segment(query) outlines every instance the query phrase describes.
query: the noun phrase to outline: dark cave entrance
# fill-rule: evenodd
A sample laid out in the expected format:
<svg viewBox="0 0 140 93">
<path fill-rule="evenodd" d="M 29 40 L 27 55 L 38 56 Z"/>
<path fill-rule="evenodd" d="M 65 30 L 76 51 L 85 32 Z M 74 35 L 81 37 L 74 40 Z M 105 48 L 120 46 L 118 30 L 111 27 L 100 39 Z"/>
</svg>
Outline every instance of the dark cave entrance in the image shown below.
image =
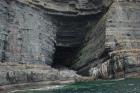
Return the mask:
<svg viewBox="0 0 140 93">
<path fill-rule="evenodd" d="M 52 67 L 60 69 L 64 67 L 65 68 L 69 68 L 70 70 L 70 68 L 74 63 L 76 59 L 77 55 L 78 52 L 80 48 L 83 44 L 83 42 L 88 31 L 90 26 L 89 25 L 91 21 L 92 23 L 92 18 L 91 16 L 85 17 L 80 16 L 76 17 L 59 16 L 53 16 L 55 20 L 54 22 L 57 28 L 56 37 L 55 51 L 54 56 Z"/>
<path fill-rule="evenodd" d="M 79 49 L 79 47 L 68 47 L 56 46 L 56 52 L 55 50 L 53 65 L 51 65 L 55 68 L 71 68 L 69 67 L 73 64 L 75 57 L 76 59 L 76 55 Z"/>
<path fill-rule="evenodd" d="M 72 17 L 62 16 L 53 16 L 54 20 L 55 18 L 54 22 L 57 28 L 56 37 L 55 51 L 53 61 L 52 67 L 57 68 L 62 68 L 64 67 L 69 68 L 74 65 L 74 62 L 76 62 L 78 55 L 79 52 L 84 45 L 87 41 L 85 41 L 85 39 L 87 35 L 93 26 L 96 25 L 99 20 L 101 16 L 101 14 L 97 14 L 99 15 L 83 16 Z"/>
</svg>

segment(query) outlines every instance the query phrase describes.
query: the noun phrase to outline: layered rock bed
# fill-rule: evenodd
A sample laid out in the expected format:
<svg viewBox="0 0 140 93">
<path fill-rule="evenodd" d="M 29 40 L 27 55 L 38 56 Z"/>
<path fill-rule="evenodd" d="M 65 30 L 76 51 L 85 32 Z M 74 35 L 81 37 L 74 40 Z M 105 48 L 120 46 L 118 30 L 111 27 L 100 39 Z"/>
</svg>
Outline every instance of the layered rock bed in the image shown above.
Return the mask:
<svg viewBox="0 0 140 93">
<path fill-rule="evenodd" d="M 65 1 L 57 0 L 0 0 L 0 90 L 11 89 L 11 88 L 16 89 L 17 86 L 23 86 L 23 88 L 27 86 L 39 86 L 51 84 L 55 84 L 70 83 L 75 82 L 92 80 L 99 79 L 111 79 L 131 77 L 140 77 L 140 61 L 139 63 L 140 55 L 139 39 L 140 23 L 139 17 L 140 15 L 140 4 L 139 0 L 130 1 L 120 0 L 115 1 L 112 5 L 111 0 L 102 0 L 98 2 L 95 0 L 87 1 L 89 0 L 67 0 Z"/>
<path fill-rule="evenodd" d="M 61 80 L 59 81 L 73 80 L 79 77 L 80 79 L 80 75 L 77 75 L 76 72 L 71 70 L 65 69 L 58 70 L 50 67 L 51 66 L 44 65 L 46 66 L 40 65 L 35 65 L 19 64 L 0 64 L 0 72 L 1 70 L 0 77 L 0 85 L 13 84 L 20 83 L 37 82 L 46 81 L 50 81 Z"/>
<path fill-rule="evenodd" d="M 24 64 L 3 63 L 1 63 L 0 66 L 0 93 L 8 93 L 12 91 L 21 90 L 29 89 L 33 89 L 45 87 L 49 87 L 59 85 L 57 86 L 62 85 L 69 84 L 79 82 L 81 82 L 92 81 L 96 79 L 92 77 L 88 77 L 82 76 L 77 74 L 76 71 L 65 68 L 57 69 L 52 68 L 51 66 L 43 65 Z"/>
<path fill-rule="evenodd" d="M 5 92 L 18 89 L 33 88 L 44 86 L 51 85 L 63 84 L 68 83 L 73 83 L 76 81 L 74 80 L 78 80 L 82 77 L 80 75 L 76 74 L 76 72 L 72 70 L 64 69 L 59 70 L 49 67 L 51 66 L 43 65 L 34 65 L 24 64 L 20 64 L 6 63 L 8 64 L 1 63 L 0 66 L 0 92 Z"/>
</svg>

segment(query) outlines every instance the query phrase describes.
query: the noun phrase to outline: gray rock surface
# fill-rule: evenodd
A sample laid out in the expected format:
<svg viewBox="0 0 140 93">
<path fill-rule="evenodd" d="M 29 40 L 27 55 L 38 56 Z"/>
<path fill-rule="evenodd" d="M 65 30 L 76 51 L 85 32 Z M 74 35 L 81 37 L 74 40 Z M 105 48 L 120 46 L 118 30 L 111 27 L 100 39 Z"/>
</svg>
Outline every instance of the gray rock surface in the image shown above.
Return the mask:
<svg viewBox="0 0 140 93">
<path fill-rule="evenodd" d="M 89 71 L 91 76 L 95 77 L 96 78 L 120 78 L 131 77 L 135 77 L 140 75 L 140 59 L 139 61 L 140 55 L 139 39 L 140 23 L 140 18 L 139 20 L 140 12 L 140 5 L 139 1 L 127 1 L 121 0 L 123 1 L 113 3 L 109 10 L 107 14 L 106 29 L 106 49 L 109 49 L 108 56 L 110 56 L 107 60 L 101 64 L 99 64 L 96 66 L 93 65 L 93 69 L 92 67 Z"/>
<path fill-rule="evenodd" d="M 116 0 L 111 6 L 112 0 L 46 0 L 0 0 L 0 62 L 3 64 L 0 64 L 0 85 L 21 83 L 32 82 L 47 81 L 60 80 L 62 81 L 74 79 L 81 78 L 81 76 L 77 75 L 75 71 L 70 70 L 66 69 L 61 70 L 57 70 L 49 66 L 57 63 L 57 65 L 61 63 L 65 66 L 68 66 L 77 71 L 78 74 L 86 75 L 91 76 L 95 79 L 101 78 L 104 79 L 126 77 L 133 76 L 140 76 L 140 61 L 139 63 L 140 55 L 139 38 L 140 22 L 139 18 L 140 14 L 140 0 Z M 108 6 L 109 10 L 107 11 Z"/>
<path fill-rule="evenodd" d="M 99 13 L 103 11 L 103 8 L 107 8 L 112 2 L 112 0 L 17 0 L 17 1 L 27 4 L 35 6 L 35 7 L 38 6 L 38 7 L 46 9 L 48 14 L 56 15 L 71 16 L 87 15 L 91 15 Z"/>
<path fill-rule="evenodd" d="M 140 55 L 140 49 L 139 44 L 140 44 L 139 40 L 140 34 L 139 35 L 140 27 L 140 18 L 139 20 L 140 12 L 140 5 L 139 1 L 134 1 L 132 2 L 117 2 L 113 4 L 109 12 L 107 24 L 106 35 L 107 36 L 106 41 L 106 45 L 111 47 L 113 50 L 110 54 L 111 56 L 115 55 L 116 56 L 115 59 L 118 63 L 120 62 L 124 63 L 125 68 L 126 72 L 125 70 L 126 76 L 127 74 L 140 73 L 139 71 L 140 67 L 140 59 L 139 61 Z M 116 59 L 117 58 L 119 59 Z"/>
<path fill-rule="evenodd" d="M 14 84 L 27 83 L 35 82 L 48 81 L 58 81 L 56 80 L 63 81 L 74 80 L 80 78 L 81 76 L 76 74 L 76 72 L 71 70 L 66 69 L 60 70 L 54 69 L 49 66 L 37 65 L 29 65 L 25 64 L 27 65 L 18 64 L 8 63 L 9 64 L 5 63 L 7 64 L 0 64 L 0 85 Z"/>
<path fill-rule="evenodd" d="M 87 34 L 85 38 L 83 48 L 82 46 L 78 53 L 75 62 L 72 67 L 73 68 L 77 70 L 81 70 L 82 69 L 86 66 L 92 63 L 94 63 L 94 60 L 100 59 L 99 58 L 103 53 L 105 49 L 105 26 L 106 18 L 101 16 L 99 19 L 101 20 L 97 20 L 89 24 L 93 24 L 92 25 Z M 85 74 L 86 72 L 85 73 L 83 69 L 82 71 L 84 72 Z M 97 24 L 96 22 L 97 21 Z"/>
<path fill-rule="evenodd" d="M 46 15 L 44 11 L 40 9 L 38 9 L 38 10 L 18 2 L 12 1 L 7 1 L 1 0 L 0 3 L 1 10 L 0 13 L 1 13 L 0 18 L 0 40 L 1 46 L 0 53 L 1 55 L 0 60 L 3 62 L 15 62 L 19 63 L 46 64 L 50 64 L 52 63 L 54 51 L 55 51 L 54 44 L 57 41 L 55 40 L 56 34 L 56 27 L 54 23 L 53 22 L 53 18 L 48 15 Z"/>
<path fill-rule="evenodd" d="M 13 62 L 25 64 L 27 63 L 34 64 L 47 64 L 52 65 L 54 57 L 55 49 L 55 47 L 72 47 L 77 49 L 77 47 L 80 48 L 86 35 L 92 26 L 93 25 L 95 25 L 91 23 L 96 23 L 95 20 L 97 21 L 96 17 L 94 18 L 93 19 L 90 15 L 91 18 L 83 16 L 84 17 L 68 17 L 68 15 L 58 16 L 57 13 L 65 14 L 64 11 L 69 15 L 69 11 L 75 12 L 76 11 L 83 11 L 82 13 L 89 15 L 86 11 L 93 12 L 98 10 L 104 12 L 102 9 L 94 8 L 97 7 L 102 7 L 106 6 L 106 8 L 111 4 L 110 0 L 105 2 L 101 1 L 100 2 L 84 0 L 79 0 L 78 2 L 72 1 L 60 1 L 54 0 L 50 1 L 50 0 L 45 1 L 35 0 L 4 0 L 6 1 L 1 0 L 0 2 L 1 6 L 0 17 L 1 20 L 0 27 L 1 25 L 0 32 L 1 47 L 0 52 L 0 61 L 3 62 Z M 75 2 L 76 7 L 75 8 L 79 6 L 79 8 L 72 10 L 71 10 L 70 6 L 71 2 Z M 54 11 L 55 16 L 48 13 L 52 10 L 57 11 L 59 11 L 56 9 L 60 9 L 64 10 L 55 13 Z M 67 8 L 63 8 L 68 4 L 68 7 L 66 11 L 65 9 Z M 67 52 L 63 54 L 61 55 L 63 55 L 67 54 L 72 55 Z M 68 58 L 72 60 L 72 57 Z M 88 5 L 91 3 L 91 6 Z M 93 7 L 94 5 L 95 3 L 95 7 Z M 107 3 L 109 4 L 104 4 Z"/>
</svg>

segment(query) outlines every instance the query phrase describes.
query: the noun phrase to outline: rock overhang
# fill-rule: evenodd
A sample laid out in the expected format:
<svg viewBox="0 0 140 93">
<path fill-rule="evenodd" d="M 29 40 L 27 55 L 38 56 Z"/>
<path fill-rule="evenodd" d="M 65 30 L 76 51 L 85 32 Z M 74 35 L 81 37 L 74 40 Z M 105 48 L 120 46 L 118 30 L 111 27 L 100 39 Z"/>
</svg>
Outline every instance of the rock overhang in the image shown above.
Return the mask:
<svg viewBox="0 0 140 93">
<path fill-rule="evenodd" d="M 110 6 L 113 0 L 16 0 L 16 1 L 27 4 L 33 7 L 35 6 L 36 7 L 41 8 L 45 10 L 46 10 L 47 13 L 53 15 L 69 16 L 81 16 L 94 15 L 102 12 Z"/>
</svg>

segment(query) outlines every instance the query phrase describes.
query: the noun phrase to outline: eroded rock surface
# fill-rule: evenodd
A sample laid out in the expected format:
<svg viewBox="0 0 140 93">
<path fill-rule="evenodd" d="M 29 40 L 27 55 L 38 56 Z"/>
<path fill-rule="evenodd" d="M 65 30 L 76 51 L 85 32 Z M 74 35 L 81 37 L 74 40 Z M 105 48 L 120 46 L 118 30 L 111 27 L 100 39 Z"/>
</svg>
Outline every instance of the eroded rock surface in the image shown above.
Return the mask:
<svg viewBox="0 0 140 93">
<path fill-rule="evenodd" d="M 1 10 L 0 13 L 1 13 L 0 18 L 0 29 L 1 51 L 0 49 L 1 56 L 0 58 L 1 62 L 8 62 L 25 63 L 46 64 L 50 64 L 52 63 L 54 51 L 55 51 L 54 44 L 57 41 L 55 40 L 56 34 L 56 27 L 53 22 L 53 19 L 48 15 L 46 15 L 44 11 L 40 9 L 35 9 L 23 4 L 18 2 L 12 1 L 1 0 L 0 3 Z"/>
<path fill-rule="evenodd" d="M 70 67 L 72 69 L 76 70 L 78 74 L 89 76 L 93 79 L 97 79 L 102 78 L 102 79 L 117 78 L 129 76 L 140 76 L 139 72 L 140 70 L 140 64 L 139 60 L 140 56 L 139 39 L 140 22 L 139 18 L 140 14 L 140 4 L 139 0 L 116 0 L 111 6 L 112 0 L 0 0 L 0 60 L 2 63 L 0 69 L 0 85 L 9 84 L 32 82 L 58 80 L 73 80 L 81 77 L 74 71 L 66 69 L 62 70 L 61 69 L 57 70 L 51 67 L 55 64 L 55 66 L 61 65 Z"/>
<path fill-rule="evenodd" d="M 84 46 L 97 48 L 97 44 L 102 47 L 98 49 L 96 57 L 101 54 L 104 49 L 104 39 L 105 34 L 104 29 L 100 29 L 100 26 L 97 27 L 95 31 L 93 30 L 95 26 L 106 11 L 112 1 L 108 0 L 103 0 L 99 1 L 95 0 L 69 0 L 65 1 L 61 0 L 0 0 L 0 60 L 2 64 L 0 64 L 1 68 L 0 69 L 0 85 L 9 84 L 14 84 L 19 83 L 32 82 L 58 80 L 65 80 L 74 79 L 77 77 L 81 77 L 74 71 L 66 69 L 62 70 L 57 70 L 47 66 L 49 65 L 53 65 L 55 59 L 55 54 L 59 60 L 55 61 L 56 64 L 62 63 L 70 67 L 73 65 L 74 68 L 79 68 L 78 66 L 79 62 L 75 61 L 79 57 L 81 62 L 82 61 L 81 57 L 76 55 L 79 53 L 79 50 L 83 50 L 82 57 L 84 54 Z M 89 62 L 87 57 L 80 66 L 80 68 L 84 64 Z M 59 51 L 56 53 L 61 47 L 63 51 L 59 55 Z M 92 43 L 98 41 L 94 45 L 88 46 L 88 44 Z M 97 36 L 101 35 L 99 40 L 95 38 L 97 34 Z M 71 52 L 70 48 L 75 50 Z M 101 31 L 100 35 L 97 31 Z M 91 51 L 86 48 L 88 52 Z M 99 43 L 101 40 L 101 44 Z M 93 56 L 95 55 L 95 51 Z"/>
<path fill-rule="evenodd" d="M 35 6 L 42 7 L 40 8 L 44 8 L 46 9 L 48 14 L 56 15 L 71 16 L 87 15 L 90 15 L 99 13 L 103 11 L 103 9 L 107 7 L 111 4 L 112 0 L 18 0 L 16 1 L 22 2 L 27 4 L 31 4 Z"/>
<path fill-rule="evenodd" d="M 47 64 L 51 65 L 53 62 L 55 50 L 55 47 L 80 47 L 83 43 L 83 41 L 85 37 L 89 30 L 94 24 L 90 23 L 95 23 L 96 18 L 92 18 L 88 19 L 89 18 L 87 15 L 87 19 L 85 16 L 81 17 L 68 17 L 68 15 L 58 16 L 58 14 L 56 13 L 66 14 L 62 12 L 65 11 L 67 15 L 70 9 L 72 12 L 77 11 L 82 11 L 82 13 L 89 15 L 87 11 L 91 12 L 95 10 L 100 10 L 103 14 L 106 10 L 99 9 L 97 9 L 92 6 L 99 7 L 106 7 L 105 9 L 109 6 L 111 2 L 110 1 L 106 1 L 106 5 L 104 0 L 99 2 L 92 0 L 94 1 L 82 0 L 74 1 L 69 1 L 49 0 L 45 1 L 35 0 L 4 0 L 6 1 L 1 0 L 0 2 L 1 6 L 1 13 L 0 17 L 1 25 L 0 31 L 1 31 L 0 37 L 1 35 L 1 52 L 1 56 L 0 58 L 1 62 L 13 62 L 20 63 L 43 64 Z M 70 6 L 71 2 L 74 2 L 76 6 L 74 7 L 77 9 L 71 10 Z M 46 12 L 53 12 L 50 10 L 56 11 L 53 16 L 52 14 Z M 56 9 L 65 9 L 62 11 Z M 80 4 L 83 4 L 84 2 L 85 6 Z M 66 9 L 65 6 L 69 6 Z M 98 12 L 94 14 L 98 14 L 100 12 Z M 77 13 L 73 15 L 77 16 Z M 88 5 L 91 3 L 91 6 Z M 80 7 L 81 5 L 81 8 L 77 8 Z M 50 9 L 53 8 L 55 9 Z"/>
<path fill-rule="evenodd" d="M 122 77 L 123 78 L 128 77 L 132 77 L 139 76 L 140 74 L 140 59 L 139 61 L 140 55 L 139 39 L 140 23 L 140 18 L 139 20 L 140 12 L 140 2 L 138 1 L 125 1 L 124 0 L 117 2 L 113 3 L 109 10 L 107 14 L 106 29 L 106 48 L 108 49 L 109 55 L 107 56 L 111 56 L 108 59 L 108 60 L 101 64 L 99 64 L 90 70 L 90 72 L 93 77 L 100 78 L 118 78 Z"/>
<path fill-rule="evenodd" d="M 0 64 L 0 85 L 14 84 L 27 83 L 35 82 L 48 81 L 66 81 L 73 80 L 81 78 L 81 76 L 76 74 L 76 72 L 71 70 L 65 69 L 61 70 L 53 69 L 52 67 L 44 65 L 45 66 L 41 65 L 29 65 L 15 64 L 11 63 L 13 64 L 8 63 L 10 64 Z"/>
</svg>

